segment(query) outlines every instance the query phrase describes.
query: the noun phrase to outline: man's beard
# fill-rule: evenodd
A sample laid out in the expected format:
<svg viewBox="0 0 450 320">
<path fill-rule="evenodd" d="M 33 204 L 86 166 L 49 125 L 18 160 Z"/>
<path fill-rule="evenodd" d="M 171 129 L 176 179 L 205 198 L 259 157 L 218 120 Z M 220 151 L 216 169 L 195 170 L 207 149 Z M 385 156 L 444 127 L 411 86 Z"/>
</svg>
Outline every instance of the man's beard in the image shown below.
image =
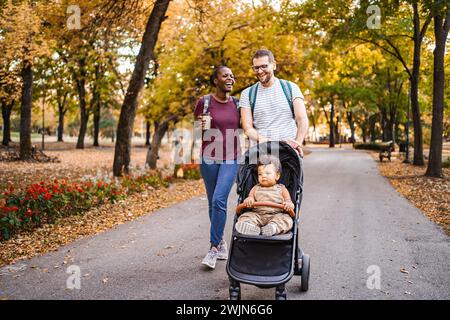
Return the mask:
<svg viewBox="0 0 450 320">
<path fill-rule="evenodd" d="M 269 83 L 272 78 L 272 76 L 273 75 L 269 74 L 265 76 L 264 75 L 264 80 L 259 79 L 261 80 L 259 81 L 263 84 L 265 84 Z"/>
</svg>

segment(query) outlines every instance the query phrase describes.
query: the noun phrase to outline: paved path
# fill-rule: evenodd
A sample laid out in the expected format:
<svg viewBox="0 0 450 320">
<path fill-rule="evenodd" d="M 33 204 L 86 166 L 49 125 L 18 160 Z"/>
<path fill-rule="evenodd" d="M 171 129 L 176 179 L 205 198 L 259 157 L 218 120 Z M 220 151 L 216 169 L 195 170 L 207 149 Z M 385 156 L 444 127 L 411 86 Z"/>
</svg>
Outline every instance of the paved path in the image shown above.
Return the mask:
<svg viewBox="0 0 450 320">
<path fill-rule="evenodd" d="M 300 236 L 301 248 L 311 256 L 310 292 L 299 293 L 299 278 L 295 277 L 287 284 L 288 299 L 450 299 L 450 244 L 447 236 L 390 186 L 387 180 L 379 175 L 374 161 L 365 152 L 340 149 L 331 150 L 318 148 L 305 158 L 305 189 Z M 61 248 L 57 251 L 0 269 L 0 295 L 13 299 L 228 299 L 228 281 L 224 262 L 219 262 L 215 271 L 205 270 L 200 262 L 208 248 L 207 203 L 205 197 L 198 197 L 132 221 L 107 232 L 81 240 Z M 274 289 L 261 289 L 247 285 L 242 285 L 242 299 L 274 299 Z M 70 290 L 65 287 L 69 274 L 65 272 L 71 264 L 81 272 L 81 289 Z M 367 289 L 368 267 L 380 270 L 380 289 Z M 230 239 L 231 214 L 236 204 L 234 189 L 229 201 L 229 216 L 225 238 Z"/>
</svg>

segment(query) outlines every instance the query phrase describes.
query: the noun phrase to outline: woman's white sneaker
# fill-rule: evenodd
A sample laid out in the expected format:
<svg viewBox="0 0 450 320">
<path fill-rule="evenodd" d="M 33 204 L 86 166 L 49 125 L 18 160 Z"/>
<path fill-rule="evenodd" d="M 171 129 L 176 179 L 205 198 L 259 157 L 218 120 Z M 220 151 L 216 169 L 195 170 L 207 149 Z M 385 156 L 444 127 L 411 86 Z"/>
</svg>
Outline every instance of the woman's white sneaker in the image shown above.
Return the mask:
<svg viewBox="0 0 450 320">
<path fill-rule="evenodd" d="M 226 240 L 221 240 L 221 241 L 217 247 L 218 251 L 217 259 L 222 260 L 227 260 L 228 256 L 227 243 L 224 241 Z"/>
<path fill-rule="evenodd" d="M 215 267 L 218 256 L 218 252 L 217 248 L 213 247 L 212 247 L 202 261 L 202 265 L 203 264 L 211 268 L 212 269 L 216 268 Z"/>
</svg>

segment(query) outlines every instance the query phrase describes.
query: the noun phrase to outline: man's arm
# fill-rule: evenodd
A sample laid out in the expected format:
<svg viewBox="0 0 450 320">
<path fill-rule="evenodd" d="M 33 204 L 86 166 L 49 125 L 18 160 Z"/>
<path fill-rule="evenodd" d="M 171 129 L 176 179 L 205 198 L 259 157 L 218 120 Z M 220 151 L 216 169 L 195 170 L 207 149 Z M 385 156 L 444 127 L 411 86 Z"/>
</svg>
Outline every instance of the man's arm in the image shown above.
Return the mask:
<svg viewBox="0 0 450 320">
<path fill-rule="evenodd" d="M 253 127 L 253 117 L 250 108 L 240 108 L 242 125 L 244 132 L 250 139 L 259 142 L 257 143 L 263 142 L 267 140 L 267 138 L 263 136 L 258 134 L 257 130 Z"/>
<path fill-rule="evenodd" d="M 304 101 L 302 98 L 296 98 L 293 102 L 294 111 L 295 117 L 295 119 L 297 123 L 297 127 L 296 142 L 301 146 L 303 142 L 308 131 L 309 126 L 309 122 Z"/>
</svg>

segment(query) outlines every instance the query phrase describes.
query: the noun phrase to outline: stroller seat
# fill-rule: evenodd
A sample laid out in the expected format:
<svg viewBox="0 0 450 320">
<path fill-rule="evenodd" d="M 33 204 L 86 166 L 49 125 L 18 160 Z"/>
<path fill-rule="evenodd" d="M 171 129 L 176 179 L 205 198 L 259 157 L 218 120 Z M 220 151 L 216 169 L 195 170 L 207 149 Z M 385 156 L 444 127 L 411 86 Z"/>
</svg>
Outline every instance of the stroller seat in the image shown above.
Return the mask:
<svg viewBox="0 0 450 320">
<path fill-rule="evenodd" d="M 292 230 L 286 233 L 270 236 L 258 235 L 254 235 L 242 234 L 235 230 L 233 232 L 233 237 L 245 238 L 248 239 L 266 241 L 289 241 L 293 239 L 294 234 Z"/>
</svg>

